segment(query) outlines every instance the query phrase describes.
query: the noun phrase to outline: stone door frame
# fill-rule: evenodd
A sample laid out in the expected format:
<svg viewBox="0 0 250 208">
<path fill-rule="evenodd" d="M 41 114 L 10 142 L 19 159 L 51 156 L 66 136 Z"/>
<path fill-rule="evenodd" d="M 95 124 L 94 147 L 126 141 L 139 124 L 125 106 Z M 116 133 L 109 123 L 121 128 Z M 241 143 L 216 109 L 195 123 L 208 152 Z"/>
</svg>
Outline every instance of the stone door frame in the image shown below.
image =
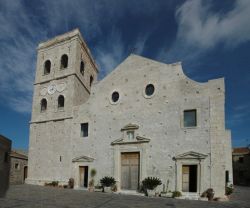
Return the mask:
<svg viewBox="0 0 250 208">
<path fill-rule="evenodd" d="M 88 166 L 88 176 L 90 176 L 90 171 L 93 167 L 94 169 L 93 164 L 94 158 L 93 158 L 86 156 L 82 156 L 72 159 L 73 165 L 72 175 L 74 179 L 74 189 L 78 189 L 83 187 L 80 187 L 80 173 L 79 171 L 81 166 Z M 88 177 L 87 186 L 88 188 L 88 182 L 89 184 L 90 177 Z"/>
<path fill-rule="evenodd" d="M 185 194 L 192 193 L 196 193 L 200 195 L 202 190 L 204 189 L 204 185 L 203 181 L 205 180 L 204 177 L 204 159 L 208 156 L 203 154 L 194 152 L 191 151 L 177 156 L 174 159 L 176 163 L 176 191 L 179 191 L 185 195 Z M 197 165 L 197 192 L 183 192 L 182 189 L 182 166 L 184 165 Z"/>
<path fill-rule="evenodd" d="M 121 154 L 124 153 L 139 153 L 140 157 L 139 158 L 139 185 L 143 179 L 146 178 L 147 175 L 146 170 L 147 165 L 146 160 L 147 162 L 147 157 L 146 144 L 140 144 L 134 145 L 136 144 L 132 145 L 115 145 L 113 150 L 114 154 L 114 177 L 116 181 L 117 186 L 117 190 L 120 191 L 121 189 Z"/>
</svg>

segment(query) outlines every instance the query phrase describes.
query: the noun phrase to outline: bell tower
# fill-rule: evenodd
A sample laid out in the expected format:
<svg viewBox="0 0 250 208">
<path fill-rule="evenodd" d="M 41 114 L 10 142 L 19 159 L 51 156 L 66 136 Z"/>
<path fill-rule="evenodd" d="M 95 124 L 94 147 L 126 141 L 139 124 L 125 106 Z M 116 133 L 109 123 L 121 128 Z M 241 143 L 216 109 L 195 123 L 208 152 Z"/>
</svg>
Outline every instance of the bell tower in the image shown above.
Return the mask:
<svg viewBox="0 0 250 208">
<path fill-rule="evenodd" d="M 72 31 L 54 38 L 45 42 L 39 44 L 38 49 L 36 74 L 34 86 L 32 117 L 32 121 L 43 121 L 63 118 L 72 116 L 72 108 L 85 102 L 89 98 L 92 83 L 97 79 L 98 70 L 89 50 L 78 29 Z"/>
<path fill-rule="evenodd" d="M 54 181 L 52 180 L 63 181 L 68 180 L 70 176 L 70 170 L 61 173 L 60 167 L 70 167 L 71 163 L 71 154 L 68 148 L 70 148 L 71 130 L 73 115 L 73 109 L 87 101 L 90 95 L 92 83 L 97 80 L 98 70 L 89 50 L 81 35 L 79 29 L 74 30 L 39 44 L 37 51 L 37 60 L 36 73 L 34 87 L 32 114 L 30 125 L 29 173 L 27 182 L 35 184 L 39 181 Z M 42 158 L 46 156 L 47 162 Z M 50 178 L 45 179 L 44 175 Z"/>
</svg>

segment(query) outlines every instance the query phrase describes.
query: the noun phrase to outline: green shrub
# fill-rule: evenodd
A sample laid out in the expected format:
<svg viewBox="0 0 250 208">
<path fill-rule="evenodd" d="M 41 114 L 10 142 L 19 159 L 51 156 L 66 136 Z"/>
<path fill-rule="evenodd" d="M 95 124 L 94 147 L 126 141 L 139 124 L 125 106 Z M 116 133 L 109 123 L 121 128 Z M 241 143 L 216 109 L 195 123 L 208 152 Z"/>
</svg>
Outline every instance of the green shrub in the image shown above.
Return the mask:
<svg viewBox="0 0 250 208">
<path fill-rule="evenodd" d="M 55 187 L 56 186 L 58 186 L 59 182 L 57 181 L 53 181 L 52 180 L 51 185 Z"/>
<path fill-rule="evenodd" d="M 225 193 L 227 196 L 233 193 L 233 189 L 234 190 L 232 185 L 228 186 L 230 187 L 226 187 Z"/>
<path fill-rule="evenodd" d="M 116 182 L 114 178 L 113 177 L 109 177 L 107 176 L 103 178 L 100 180 L 101 185 L 104 187 L 110 187 L 114 185 L 115 185 Z"/>
<path fill-rule="evenodd" d="M 142 182 L 142 184 L 145 189 L 154 190 L 157 186 L 162 184 L 161 180 L 159 178 L 153 177 L 149 177 L 145 178 Z"/>
<path fill-rule="evenodd" d="M 181 192 L 177 191 L 173 191 L 175 192 L 172 192 L 172 198 L 181 197 L 182 196 Z"/>
</svg>

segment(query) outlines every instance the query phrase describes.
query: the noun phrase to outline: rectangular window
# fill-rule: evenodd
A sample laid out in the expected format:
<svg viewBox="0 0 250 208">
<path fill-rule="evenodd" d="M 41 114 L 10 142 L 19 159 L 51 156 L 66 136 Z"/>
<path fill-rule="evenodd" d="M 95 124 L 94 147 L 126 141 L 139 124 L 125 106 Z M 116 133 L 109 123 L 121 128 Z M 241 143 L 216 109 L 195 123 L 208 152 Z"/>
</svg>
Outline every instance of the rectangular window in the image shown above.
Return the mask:
<svg viewBox="0 0 250 208">
<path fill-rule="evenodd" d="M 244 163 L 244 157 L 239 157 L 239 163 Z"/>
<path fill-rule="evenodd" d="M 88 137 L 88 123 L 82 123 L 81 126 L 81 137 Z"/>
<path fill-rule="evenodd" d="M 184 127 L 196 127 L 197 125 L 197 117 L 196 113 L 197 115 L 196 109 L 194 110 L 185 110 L 184 113 Z"/>
</svg>

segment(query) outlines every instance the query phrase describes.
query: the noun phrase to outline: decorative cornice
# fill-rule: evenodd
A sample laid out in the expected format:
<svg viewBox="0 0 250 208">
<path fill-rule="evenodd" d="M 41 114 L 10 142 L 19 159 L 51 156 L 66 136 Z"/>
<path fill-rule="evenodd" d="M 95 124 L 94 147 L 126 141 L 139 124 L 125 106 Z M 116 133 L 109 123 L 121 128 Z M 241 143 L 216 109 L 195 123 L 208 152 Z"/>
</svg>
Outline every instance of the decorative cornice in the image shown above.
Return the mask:
<svg viewBox="0 0 250 208">
<path fill-rule="evenodd" d="M 44 120 L 36 121 L 32 121 L 28 122 L 31 124 L 36 123 L 43 123 L 53 121 L 57 121 L 69 119 L 73 119 L 73 118 L 71 115 L 70 117 L 65 117 L 52 119 Z"/>
<path fill-rule="evenodd" d="M 133 130 L 139 129 L 139 126 L 138 125 L 129 123 L 130 124 L 128 124 L 121 129 L 121 131 L 132 130 Z"/>
<path fill-rule="evenodd" d="M 135 136 L 137 137 L 133 140 L 129 140 L 122 138 L 116 140 L 111 143 L 111 145 L 118 145 L 131 144 L 135 144 L 146 143 L 150 142 L 150 139 L 139 136 Z"/>
<path fill-rule="evenodd" d="M 82 155 L 82 156 L 77 157 L 73 159 L 72 158 L 72 162 L 93 162 L 94 160 L 94 158 Z"/>
<path fill-rule="evenodd" d="M 192 151 L 190 151 L 176 156 L 172 159 L 176 160 L 181 159 L 204 159 L 208 156 L 207 155 L 200 153 Z"/>
</svg>

